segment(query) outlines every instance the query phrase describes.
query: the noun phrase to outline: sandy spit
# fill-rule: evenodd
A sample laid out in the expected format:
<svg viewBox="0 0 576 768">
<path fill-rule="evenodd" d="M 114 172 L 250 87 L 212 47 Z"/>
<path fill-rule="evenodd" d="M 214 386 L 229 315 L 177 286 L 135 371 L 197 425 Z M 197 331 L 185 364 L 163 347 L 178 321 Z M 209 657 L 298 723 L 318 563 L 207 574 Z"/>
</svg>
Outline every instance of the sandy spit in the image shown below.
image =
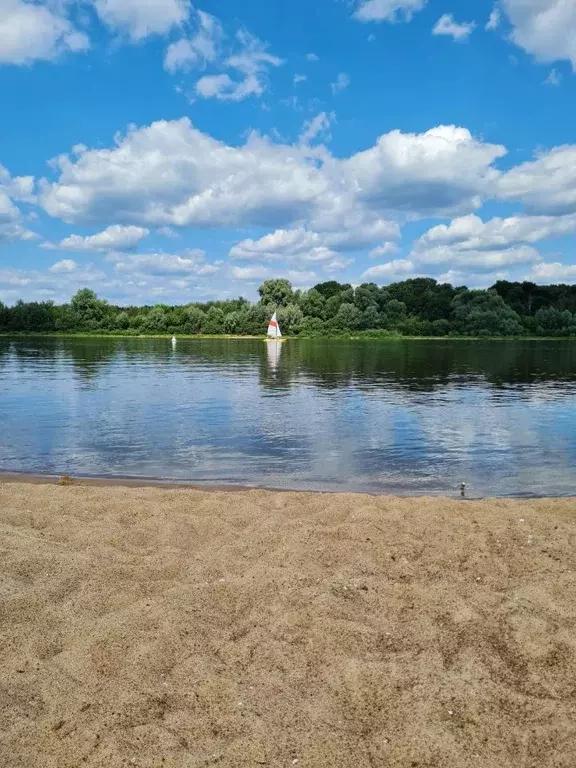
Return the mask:
<svg viewBox="0 0 576 768">
<path fill-rule="evenodd" d="M 576 500 L 460 500 L 250 491 L 232 493 L 182 489 L 70 486 L 0 483 L 0 767 L 5 768 L 194 768 L 202 766 L 280 766 L 352 768 L 573 768 L 576 764 Z"/>
</svg>

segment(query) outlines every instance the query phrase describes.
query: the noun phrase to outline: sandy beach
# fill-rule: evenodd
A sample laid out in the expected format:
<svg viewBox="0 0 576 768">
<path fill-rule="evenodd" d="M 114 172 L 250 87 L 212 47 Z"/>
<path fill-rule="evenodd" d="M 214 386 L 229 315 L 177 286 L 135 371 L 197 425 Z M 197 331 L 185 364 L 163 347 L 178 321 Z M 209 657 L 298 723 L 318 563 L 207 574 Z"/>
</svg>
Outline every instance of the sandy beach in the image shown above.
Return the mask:
<svg viewBox="0 0 576 768">
<path fill-rule="evenodd" d="M 465 768 L 574 768 L 576 760 L 576 500 L 472 501 L 253 491 L 232 492 L 183 489 L 69 486 L 0 482 L 0 765 L 4 768 L 80 768 L 242 766 Z"/>
</svg>

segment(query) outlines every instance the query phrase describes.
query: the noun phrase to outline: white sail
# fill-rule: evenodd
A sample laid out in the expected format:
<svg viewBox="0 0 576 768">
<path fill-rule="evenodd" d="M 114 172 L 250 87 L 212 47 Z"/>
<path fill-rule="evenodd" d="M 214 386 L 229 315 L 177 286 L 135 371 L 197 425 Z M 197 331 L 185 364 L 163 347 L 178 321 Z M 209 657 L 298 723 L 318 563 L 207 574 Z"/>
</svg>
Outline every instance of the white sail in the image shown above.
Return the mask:
<svg viewBox="0 0 576 768">
<path fill-rule="evenodd" d="M 267 334 L 269 338 L 281 338 L 282 336 L 278 322 L 276 312 L 274 312 L 269 324 Z"/>
</svg>

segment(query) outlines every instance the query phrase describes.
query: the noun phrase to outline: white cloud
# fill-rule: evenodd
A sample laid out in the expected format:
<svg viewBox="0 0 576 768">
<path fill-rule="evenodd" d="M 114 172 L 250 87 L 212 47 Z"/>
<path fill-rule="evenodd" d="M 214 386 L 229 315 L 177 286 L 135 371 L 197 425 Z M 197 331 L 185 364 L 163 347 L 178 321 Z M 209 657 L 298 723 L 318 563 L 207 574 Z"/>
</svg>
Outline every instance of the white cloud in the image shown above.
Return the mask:
<svg viewBox="0 0 576 768">
<path fill-rule="evenodd" d="M 295 74 L 293 78 L 293 81 L 294 85 L 307 81 L 307 76 L 303 74 Z"/>
<path fill-rule="evenodd" d="M 503 267 L 533 263 L 540 261 L 542 257 L 537 250 L 529 246 L 515 246 L 501 249 L 467 250 L 461 250 L 457 247 L 444 245 L 424 250 L 413 250 L 409 258 L 416 263 L 428 265 L 439 265 L 448 264 L 460 268 L 464 267 L 474 269 L 478 271 L 491 270 Z"/>
<path fill-rule="evenodd" d="M 495 188 L 496 195 L 505 200 L 517 200 L 522 202 L 530 212 L 559 214 L 576 212 L 576 145 L 565 145 L 553 148 L 540 154 L 533 160 L 514 167 L 502 175 L 497 181 Z"/>
<path fill-rule="evenodd" d="M 549 62 L 566 59 L 571 62 L 576 72 L 576 4 L 570 0 L 502 0 L 501 4 L 513 27 L 512 38 L 515 43 L 540 61 Z"/>
<path fill-rule="evenodd" d="M 398 260 L 392 260 L 388 262 L 371 267 L 362 274 L 363 279 L 368 280 L 382 278 L 394 278 L 403 279 L 402 276 L 408 275 L 414 271 L 414 263 L 410 260 L 400 259 Z"/>
<path fill-rule="evenodd" d="M 323 271 L 327 273 L 339 272 L 343 270 L 354 262 L 354 258 L 348 258 L 336 257 L 327 262 L 324 262 L 321 266 Z"/>
<path fill-rule="evenodd" d="M 374 147 L 356 154 L 341 163 L 341 170 L 346 182 L 356 187 L 358 197 L 367 206 L 381 210 L 406 210 L 429 216 L 445 211 L 468 210 L 479 207 L 486 189 L 497 180 L 499 173 L 493 168 L 493 162 L 507 153 L 503 146 L 484 143 L 474 138 L 467 129 L 453 126 L 439 126 L 421 134 L 403 133 L 397 129 L 380 137 Z"/>
<path fill-rule="evenodd" d="M 163 276 L 176 275 L 187 275 L 208 276 L 217 273 L 220 268 L 216 264 L 205 263 L 205 252 L 199 249 L 192 249 L 179 254 L 151 253 L 153 254 L 121 255 L 116 254 L 109 258 L 115 262 L 115 271 L 147 275 Z"/>
<path fill-rule="evenodd" d="M 286 277 L 294 284 L 299 285 L 306 285 L 310 283 L 316 279 L 316 272 L 309 270 L 290 270 L 286 273 Z"/>
<path fill-rule="evenodd" d="M 306 59 L 310 62 L 315 62 L 319 61 L 319 57 L 314 53 L 310 53 L 306 54 Z"/>
<path fill-rule="evenodd" d="M 234 278 L 240 280 L 247 280 L 264 279 L 271 276 L 271 274 L 268 268 L 261 266 L 256 266 L 244 267 L 232 266 L 231 272 Z"/>
<path fill-rule="evenodd" d="M 392 255 L 398 252 L 399 248 L 397 244 L 392 242 L 386 242 L 379 246 L 378 246 L 371 250 L 369 254 L 371 258 L 378 258 L 383 256 Z"/>
<path fill-rule="evenodd" d="M 432 31 L 432 34 L 438 36 L 450 36 L 456 41 L 461 42 L 465 40 L 470 36 L 476 25 L 475 22 L 467 22 L 459 23 L 455 21 L 452 14 L 444 14 L 437 22 Z"/>
<path fill-rule="evenodd" d="M 73 260 L 69 259 L 65 259 L 59 261 L 55 263 L 49 268 L 49 272 L 57 274 L 63 274 L 75 272 L 78 268 L 78 264 Z"/>
<path fill-rule="evenodd" d="M 51 60 L 68 51 L 75 52 L 85 50 L 89 47 L 89 41 L 86 35 L 78 31 L 67 18 L 61 7 L 57 5 L 52 6 L 17 0 L 0 0 L 0 64 L 28 65 L 38 60 Z"/>
<path fill-rule="evenodd" d="M 270 67 L 278 67 L 284 63 L 281 59 L 269 53 L 265 44 L 242 28 L 236 35 L 236 40 L 239 46 L 236 52 L 218 64 L 218 68 L 232 70 L 236 77 L 231 77 L 227 72 L 213 75 L 207 75 L 199 79 L 195 86 L 196 93 L 203 98 L 215 98 L 222 101 L 240 101 L 250 96 L 260 96 L 266 91 L 267 77 Z"/>
<path fill-rule="evenodd" d="M 478 216 L 472 214 L 454 219 L 448 226 L 444 224 L 433 227 L 415 242 L 414 249 L 420 251 L 441 246 L 452 246 L 460 251 L 501 249 L 515 245 L 530 244 L 555 236 L 563 236 L 576 232 L 576 214 L 561 216 L 516 216 L 505 218 L 494 218 L 484 223 Z"/>
<path fill-rule="evenodd" d="M 112 225 L 103 231 L 91 236 L 83 236 L 72 234 L 57 244 L 45 243 L 43 247 L 80 252 L 99 252 L 128 250 L 134 247 L 149 234 L 149 229 L 133 226 Z"/>
<path fill-rule="evenodd" d="M 576 283 L 576 265 L 565 265 L 558 262 L 542 262 L 533 266 L 531 271 L 526 277 L 526 279 L 541 283 Z"/>
<path fill-rule="evenodd" d="M 391 224 L 390 218 L 456 214 L 477 208 L 487 194 L 491 193 L 500 175 L 492 163 L 506 153 L 504 147 L 480 142 L 464 128 L 443 125 L 421 134 L 406 134 L 397 130 L 381 136 L 374 147 L 343 159 L 333 157 L 324 146 L 287 145 L 252 132 L 242 146 L 230 146 L 196 130 L 186 118 L 174 121 L 160 121 L 141 128 L 131 126 L 125 136 L 118 135 L 112 148 L 75 147 L 70 155 L 62 155 L 51 164 L 58 177 L 55 182 L 40 182 L 40 202 L 49 214 L 70 223 L 113 222 L 125 225 L 195 227 L 262 227 L 268 229 L 302 229 L 334 235 L 326 247 L 337 248 L 371 245 L 397 237 L 398 224 Z"/>
<path fill-rule="evenodd" d="M 438 276 L 436 280 L 440 283 L 449 283 L 457 287 L 465 285 L 470 288 L 477 289 L 487 289 L 499 280 L 505 280 L 509 278 L 509 274 L 507 271 L 485 272 L 477 273 L 451 269 L 445 273 Z"/>
<path fill-rule="evenodd" d="M 562 80 L 562 76 L 560 72 L 556 69 L 552 69 L 549 73 L 547 77 L 544 81 L 545 84 L 555 86 L 559 86 Z"/>
<path fill-rule="evenodd" d="M 350 86 L 350 78 L 348 74 L 344 72 L 340 72 L 337 76 L 336 80 L 330 84 L 331 91 L 334 95 L 341 92 Z"/>
<path fill-rule="evenodd" d="M 101 21 L 114 31 L 127 34 L 133 41 L 139 41 L 151 35 L 158 34 L 162 35 L 168 33 L 171 29 L 184 23 L 187 19 L 190 12 L 190 5 L 188 0 L 91 0 Z"/>
<path fill-rule="evenodd" d="M 360 0 L 359 6 L 354 14 L 355 19 L 364 22 L 376 21 L 374 22 L 386 21 L 394 23 L 402 20 L 406 21 L 410 21 L 414 13 L 423 9 L 426 4 L 427 0 Z"/>
<path fill-rule="evenodd" d="M 498 6 L 495 6 L 491 12 L 490 16 L 485 28 L 487 30 L 496 30 L 500 26 L 501 20 L 501 12 Z"/>
<path fill-rule="evenodd" d="M 361 222 L 348 222 L 344 218 L 340 223 L 342 230 L 317 232 L 302 227 L 290 230 L 280 229 L 266 235 L 257 240 L 249 239 L 243 240 L 231 249 L 229 255 L 232 259 L 273 262 L 285 260 L 302 263 L 334 263 L 340 252 L 360 249 L 384 236 L 397 237 L 399 233 L 397 225 L 393 222 L 383 220 L 363 227 Z M 347 222 L 351 227 L 346 228 Z"/>
<path fill-rule="evenodd" d="M 324 136 L 325 140 L 329 140 L 331 123 L 334 118 L 334 113 L 328 114 L 325 112 L 321 112 L 312 119 L 304 123 L 303 129 L 300 135 L 299 140 L 301 144 L 307 145 L 320 136 Z"/>
<path fill-rule="evenodd" d="M 258 240 L 248 239 L 242 241 L 233 247 L 229 254 L 230 258 L 238 260 L 275 262 L 286 260 L 308 263 L 315 263 L 331 260 L 336 256 L 336 252 L 327 247 L 325 239 L 319 233 L 303 229 L 292 230 L 278 230 L 264 236 Z"/>
<path fill-rule="evenodd" d="M 224 37 L 224 31 L 220 22 L 216 17 L 199 10 L 196 14 L 196 21 L 197 27 L 196 32 L 192 37 L 184 38 L 174 42 L 168 47 L 165 55 L 164 64 L 166 70 L 172 73 L 179 70 L 188 71 L 195 67 L 203 66 L 216 60 L 218 56 L 221 42 Z"/>
<path fill-rule="evenodd" d="M 12 177 L 5 167 L 0 164 L 0 243 L 21 240 L 29 240 L 35 238 L 36 234 L 28 230 L 21 224 L 22 216 L 20 209 L 16 206 L 14 201 L 23 201 L 30 202 L 34 200 L 33 190 L 34 180 L 30 177 Z"/>
</svg>

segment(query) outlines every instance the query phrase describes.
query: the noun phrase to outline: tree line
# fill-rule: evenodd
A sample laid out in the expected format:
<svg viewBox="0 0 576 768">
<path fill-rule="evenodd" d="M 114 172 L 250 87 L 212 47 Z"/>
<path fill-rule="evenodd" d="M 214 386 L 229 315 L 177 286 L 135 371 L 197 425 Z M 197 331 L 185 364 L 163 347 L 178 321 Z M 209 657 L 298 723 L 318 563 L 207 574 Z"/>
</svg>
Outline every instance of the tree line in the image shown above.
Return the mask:
<svg viewBox="0 0 576 768">
<path fill-rule="evenodd" d="M 362 334 L 366 335 L 449 336 L 576 336 L 576 286 L 562 285 L 540 286 L 530 282 L 497 281 L 489 290 L 476 290 L 439 283 L 431 278 L 414 278 L 384 286 L 368 283 L 357 286 L 330 281 L 321 283 L 306 291 L 295 290 L 288 280 L 280 278 L 265 281 L 258 289 L 260 300 L 254 304 L 243 298 L 173 306 L 165 305 L 119 307 L 99 298 L 94 291 L 84 288 L 78 291 L 67 304 L 58 305 L 51 301 L 35 302 L 18 301 L 13 307 L 0 303 L 0 333 L 94 333 L 132 335 L 197 334 L 264 335 L 273 310 L 277 312 L 283 334 L 309 336 Z"/>
</svg>

